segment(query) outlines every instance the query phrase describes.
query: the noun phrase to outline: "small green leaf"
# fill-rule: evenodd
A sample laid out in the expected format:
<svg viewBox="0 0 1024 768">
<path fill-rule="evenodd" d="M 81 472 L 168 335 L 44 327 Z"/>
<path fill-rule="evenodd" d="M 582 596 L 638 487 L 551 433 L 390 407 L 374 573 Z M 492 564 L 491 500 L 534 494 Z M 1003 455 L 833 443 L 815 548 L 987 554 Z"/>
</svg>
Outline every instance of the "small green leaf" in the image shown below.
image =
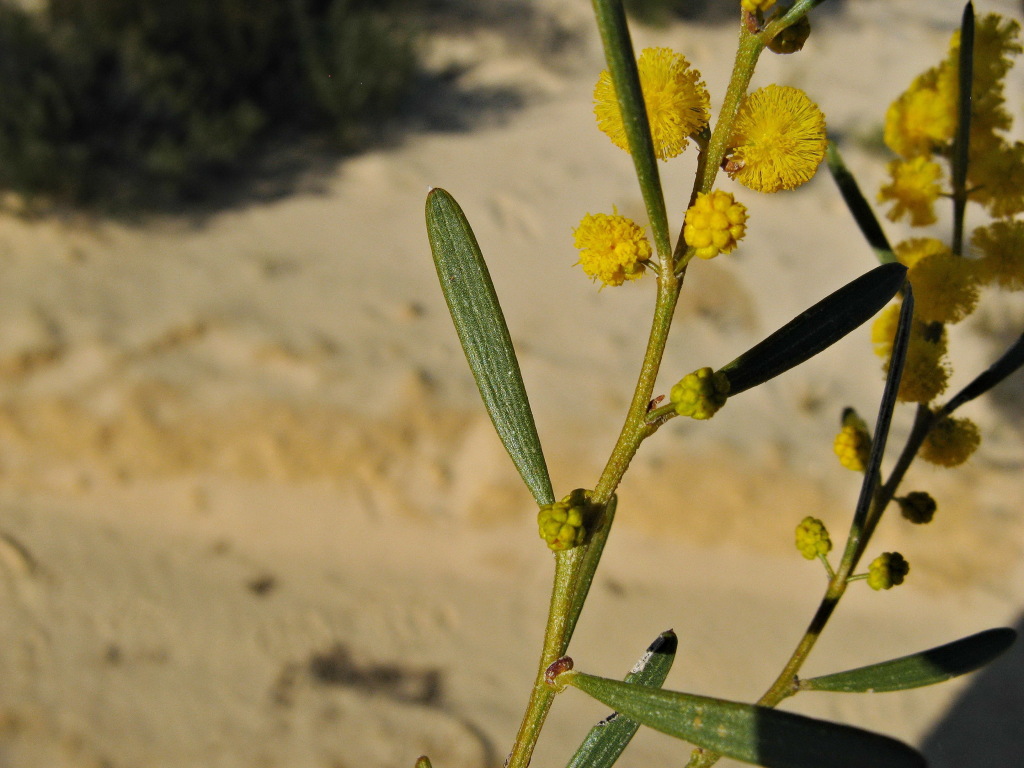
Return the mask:
<svg viewBox="0 0 1024 768">
<path fill-rule="evenodd" d="M 835 143 L 830 141 L 827 146 L 826 161 L 832 176 L 850 212 L 865 238 L 881 263 L 892 263 L 897 261 L 891 246 L 872 209 L 864 197 L 855 178 L 846 165 Z"/>
<path fill-rule="evenodd" d="M 919 754 L 907 745 L 888 737 L 851 727 L 757 706 L 631 684 L 571 671 L 559 676 L 558 680 L 578 688 L 624 715 L 656 730 L 732 758 L 772 768 L 922 768 L 926 763 Z"/>
<path fill-rule="evenodd" d="M 549 475 L 516 356 L 502 311 L 479 246 L 464 213 L 451 195 L 442 189 L 433 189 L 428 195 L 426 205 L 427 230 L 439 280 L 464 351 L 489 415 L 507 451 L 538 504 L 548 504 L 554 501 Z"/>
<path fill-rule="evenodd" d="M 415 768 L 432 768 L 431 762 L 426 755 L 422 755 L 417 759 L 415 764 Z"/>
<path fill-rule="evenodd" d="M 730 383 L 730 397 L 760 384 L 791 369 L 827 348 L 861 325 L 881 309 L 897 292 L 904 283 L 906 268 L 899 263 L 883 264 L 860 276 L 813 306 L 720 370 L 725 373 Z"/>
<path fill-rule="evenodd" d="M 566 768 L 609 768 L 615 763 L 638 729 L 640 724 L 636 721 L 618 713 L 613 713 L 593 727 L 568 764 Z M 650 646 L 625 679 L 626 683 L 655 687 L 660 687 L 670 671 L 678 645 L 677 637 L 671 629 L 660 635 Z"/>
<path fill-rule="evenodd" d="M 884 692 L 910 689 L 939 683 L 983 667 L 1007 650 L 1015 641 L 1017 633 L 1011 628 L 994 628 L 929 650 L 880 663 L 842 672 L 799 681 L 799 689 L 838 692 Z"/>
</svg>

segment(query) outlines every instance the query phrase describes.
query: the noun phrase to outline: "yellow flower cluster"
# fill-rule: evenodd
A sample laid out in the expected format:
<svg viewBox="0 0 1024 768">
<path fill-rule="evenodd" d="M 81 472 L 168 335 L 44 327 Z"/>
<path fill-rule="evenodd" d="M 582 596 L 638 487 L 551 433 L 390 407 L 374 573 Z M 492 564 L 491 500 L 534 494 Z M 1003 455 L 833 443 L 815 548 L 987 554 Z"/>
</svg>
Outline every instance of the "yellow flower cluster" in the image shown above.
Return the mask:
<svg viewBox="0 0 1024 768">
<path fill-rule="evenodd" d="M 714 371 L 709 367 L 704 367 L 687 375 L 671 388 L 670 399 L 678 415 L 703 420 L 711 418 L 726 402 L 730 387 L 728 379 L 724 373 Z"/>
<path fill-rule="evenodd" d="M 743 9 L 750 13 L 761 12 L 767 11 L 769 9 L 775 4 L 776 0 L 741 0 L 741 5 Z"/>
<path fill-rule="evenodd" d="M 703 259 L 710 259 L 721 253 L 728 253 L 735 249 L 739 240 L 744 236 L 747 217 L 747 210 L 745 206 L 735 201 L 733 195 L 723 191 L 715 190 L 710 193 L 699 193 L 694 203 L 685 213 L 683 235 L 687 245 L 695 249 L 695 255 Z"/>
<path fill-rule="evenodd" d="M 796 528 L 795 537 L 796 546 L 805 559 L 812 560 L 821 555 L 827 555 L 832 548 L 832 543 L 828 532 L 822 521 L 811 516 L 806 516 Z"/>
<path fill-rule="evenodd" d="M 938 65 L 919 75 L 887 110 L 883 140 L 900 159 L 889 164 L 891 182 L 883 186 L 879 195 L 879 202 L 893 203 L 888 215 L 894 221 L 909 215 L 912 226 L 925 226 L 936 221 L 932 208 L 940 186 L 934 158 L 950 158 L 957 127 L 958 79 L 960 39 L 958 30 L 953 37 L 947 57 Z M 1005 78 L 1012 64 L 1011 59 L 1022 52 L 1019 23 L 993 14 L 979 18 L 975 27 L 971 117 L 967 187 L 970 191 L 970 199 L 986 207 L 990 215 L 1001 219 L 1024 211 L 1024 142 L 1010 142 L 1001 135 L 1012 126 L 1012 117 L 1005 107 Z"/>
<path fill-rule="evenodd" d="M 927 435 L 920 452 L 921 457 L 928 462 L 945 467 L 954 467 L 964 463 L 980 445 L 980 430 L 970 419 L 946 417 L 936 423 Z"/>
<path fill-rule="evenodd" d="M 787 86 L 769 85 L 747 95 L 736 118 L 731 139 L 732 150 L 725 169 L 732 178 L 752 190 L 768 193 L 792 189 L 805 183 L 812 177 L 823 158 L 827 143 L 824 116 L 815 103 L 801 90 Z"/>
<path fill-rule="evenodd" d="M 978 262 L 979 277 L 983 282 L 996 284 L 1002 288 L 1015 291 L 1024 289 L 1024 220 L 999 220 L 987 226 L 975 229 L 972 236 L 972 246 L 982 255 Z"/>
<path fill-rule="evenodd" d="M 909 343 L 897 398 L 904 402 L 929 403 L 945 391 L 950 373 L 950 368 L 947 358 L 947 333 L 941 324 L 931 324 L 915 319 L 911 325 Z M 895 335 L 897 328 L 901 305 L 897 303 L 889 306 L 877 316 L 872 326 L 871 335 L 876 354 L 884 359 L 883 370 L 888 370 Z"/>
<path fill-rule="evenodd" d="M 897 258 L 908 267 L 908 277 L 914 290 L 915 306 L 915 319 L 925 323 L 956 323 L 968 316 L 976 307 L 979 295 L 978 277 L 979 271 L 977 262 L 954 255 L 944 243 L 934 238 L 914 238 L 897 244 L 895 251 Z"/>
<path fill-rule="evenodd" d="M 867 465 L 871 450 L 871 437 L 866 428 L 856 424 L 845 424 L 835 438 L 834 443 L 834 451 L 838 457 L 841 464 L 850 470 L 863 472 Z"/>
<path fill-rule="evenodd" d="M 707 125 L 710 115 L 710 101 L 699 71 L 693 68 L 685 57 L 667 48 L 647 48 L 642 51 L 637 61 L 638 73 L 656 155 L 661 161 L 677 156 L 687 147 L 689 137 Z M 599 129 L 617 146 L 629 152 L 628 142 L 614 85 L 610 74 L 606 69 L 600 75 L 594 90 L 594 110 Z"/>
<path fill-rule="evenodd" d="M 580 254 L 578 262 L 588 276 L 609 286 L 620 286 L 627 280 L 635 280 L 642 276 L 646 262 L 653 254 L 643 229 L 628 218 L 618 215 L 588 214 L 581 220 L 580 224 L 574 231 L 574 243 Z"/>
</svg>

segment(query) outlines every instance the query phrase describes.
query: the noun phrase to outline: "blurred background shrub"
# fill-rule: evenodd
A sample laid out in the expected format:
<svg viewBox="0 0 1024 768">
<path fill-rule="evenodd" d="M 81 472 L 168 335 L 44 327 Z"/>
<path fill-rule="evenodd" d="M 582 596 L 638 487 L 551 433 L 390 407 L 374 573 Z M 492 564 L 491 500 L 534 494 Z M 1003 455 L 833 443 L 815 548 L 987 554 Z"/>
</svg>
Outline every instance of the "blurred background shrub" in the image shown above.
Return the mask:
<svg viewBox="0 0 1024 768">
<path fill-rule="evenodd" d="M 12 0 L 0 0 L 0 186 L 27 199 L 89 205 L 111 210 L 161 207 L 201 199 L 213 183 L 239 172 L 271 141 L 310 135 L 327 136 L 340 151 L 355 148 L 398 103 L 410 84 L 416 67 L 404 0 L 48 0 L 31 12 Z"/>
</svg>

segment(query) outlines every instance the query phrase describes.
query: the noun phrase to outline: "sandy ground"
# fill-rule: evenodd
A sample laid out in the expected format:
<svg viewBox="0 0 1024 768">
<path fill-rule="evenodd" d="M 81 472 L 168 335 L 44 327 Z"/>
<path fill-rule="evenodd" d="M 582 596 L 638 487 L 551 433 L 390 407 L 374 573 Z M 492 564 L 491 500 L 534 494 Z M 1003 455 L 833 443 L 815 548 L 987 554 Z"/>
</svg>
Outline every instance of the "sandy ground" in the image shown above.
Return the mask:
<svg viewBox="0 0 1024 768">
<path fill-rule="evenodd" d="M 550 580 L 550 555 L 536 538 L 533 506 L 483 413 L 436 285 L 421 216 L 427 186 L 446 186 L 463 204 L 487 256 L 515 339 L 557 492 L 593 483 L 615 438 L 645 342 L 653 281 L 598 292 L 573 265 L 570 230 L 585 212 L 643 213 L 629 162 L 593 126 L 589 93 L 602 62 L 586 2 L 506 0 L 483 6 L 472 22 L 435 39 L 427 58 L 457 89 L 373 150 L 315 174 L 316 183 L 279 199 L 256 199 L 210 215 L 167 217 L 137 225 L 70 217 L 0 220 L 0 768 L 393 768 L 428 752 L 438 768 L 496 767 L 508 750 L 533 673 Z M 643 448 L 621 492 L 619 521 L 571 652 L 581 669 L 621 676 L 658 632 L 674 626 L 682 648 L 669 686 L 744 700 L 755 699 L 788 654 L 817 603 L 822 574 L 792 550 L 792 527 L 808 513 L 841 530 L 857 493 L 857 479 L 829 457 L 838 414 L 847 404 L 873 415 L 882 379 L 863 329 L 798 370 L 739 398 L 709 424 L 674 422 Z M 1020 375 L 964 410 L 985 429 L 985 444 L 968 466 L 954 472 L 917 467 L 906 487 L 930 490 L 941 505 L 934 525 L 912 529 L 897 518 L 882 524 L 874 550 L 901 550 L 914 566 L 906 586 L 886 594 L 854 589 L 807 667 L 817 674 L 926 648 L 990 626 L 1019 625 L 1024 597 L 1020 471 L 1024 457 Z M 873 263 L 825 173 L 800 191 L 771 197 L 745 196 L 753 219 L 741 251 L 690 270 L 662 388 L 697 366 L 722 364 Z M 798 57 L 766 57 L 756 81 L 795 84 L 819 101 L 864 187 L 876 189 L 884 164 L 874 142 L 884 109 L 913 76 L 940 58 L 961 11 L 957 1 L 861 0 L 822 7 L 813 39 Z M 791 708 L 883 731 L 923 747 L 934 766 L 1014 765 L 1023 747 L 1024 659 L 1018 651 L 984 675 L 921 691 L 875 696 L 805 695 Z M 671 44 L 699 66 L 717 103 L 728 75 L 734 27 L 699 19 L 662 30 L 638 29 L 637 45 Z M 1024 303 L 992 294 L 981 312 L 953 333 L 960 385 L 1019 333 Z M 570 691 L 560 700 L 534 765 L 560 765 L 603 708 Z M 682 764 L 688 750 L 666 737 L 644 732 L 621 765 Z M 663 166 L 673 225 L 679 227 L 693 156 Z M 989 0 L 978 8 L 1020 15 L 1017 2 Z M 1020 72 L 1008 90 L 1020 121 Z M 899 413 L 895 436 L 906 435 L 908 413 Z"/>
</svg>

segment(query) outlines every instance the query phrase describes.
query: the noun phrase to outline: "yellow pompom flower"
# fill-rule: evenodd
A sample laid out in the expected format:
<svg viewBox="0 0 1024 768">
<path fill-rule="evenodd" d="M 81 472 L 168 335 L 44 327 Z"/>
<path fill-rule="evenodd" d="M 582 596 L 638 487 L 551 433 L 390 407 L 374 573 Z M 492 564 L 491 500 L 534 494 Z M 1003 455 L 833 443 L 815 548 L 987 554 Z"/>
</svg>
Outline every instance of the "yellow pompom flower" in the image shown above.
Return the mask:
<svg viewBox="0 0 1024 768">
<path fill-rule="evenodd" d="M 644 229 L 628 218 L 620 215 L 588 214 L 581 221 L 579 226 L 574 231 L 574 243 L 580 253 L 579 262 L 586 274 L 608 286 L 619 286 L 626 280 L 637 280 L 645 270 L 645 263 L 652 255 L 651 247 L 644 233 Z"/>
<path fill-rule="evenodd" d="M 891 355 L 896 332 L 898 327 L 899 318 L 902 304 L 900 302 L 886 307 L 878 314 L 873 322 L 871 330 L 871 339 L 876 355 L 888 359 Z"/>
<path fill-rule="evenodd" d="M 832 543 L 828 532 L 822 521 L 811 516 L 806 516 L 796 528 L 795 537 L 796 546 L 805 559 L 812 560 L 821 555 L 827 555 L 832 548 Z"/>
<path fill-rule="evenodd" d="M 936 339 L 934 332 L 928 326 L 917 321 L 913 321 L 900 385 L 897 396 L 898 400 L 905 402 L 928 403 L 943 393 L 947 387 L 950 369 L 946 359 L 947 343 L 945 331 L 941 330 Z M 888 371 L 888 360 L 884 368 Z"/>
<path fill-rule="evenodd" d="M 909 571 L 909 564 L 899 552 L 885 552 L 870 563 L 867 580 L 868 586 L 875 590 L 888 590 L 903 583 Z"/>
<path fill-rule="evenodd" d="M 958 419 L 947 416 L 936 423 L 929 432 L 920 450 L 921 457 L 928 462 L 945 467 L 954 467 L 964 463 L 974 452 L 979 447 L 981 438 L 979 429 L 970 419 Z"/>
<path fill-rule="evenodd" d="M 973 153 L 968 167 L 969 199 L 984 205 L 992 217 L 1001 218 L 1024 212 L 1024 142 L 1017 141 L 1012 144 L 999 140 L 991 147 L 980 153 Z"/>
<path fill-rule="evenodd" d="M 909 269 L 916 265 L 920 261 L 932 255 L 950 253 L 950 248 L 941 240 L 934 238 L 912 238 L 897 243 L 893 250 L 898 261 Z"/>
<path fill-rule="evenodd" d="M 978 261 L 980 277 L 986 282 L 994 282 L 1002 288 L 1015 291 L 1024 289 L 1024 221 L 1016 220 L 996 221 L 988 226 L 975 229 L 972 235 L 972 246 L 983 255 Z"/>
<path fill-rule="evenodd" d="M 744 236 L 747 217 L 747 210 L 745 206 L 735 201 L 733 195 L 723 191 L 715 190 L 710 193 L 699 193 L 693 205 L 685 213 L 683 234 L 686 244 L 695 249 L 695 255 L 703 259 L 710 259 L 721 253 L 728 253 L 735 249 L 739 240 Z"/>
<path fill-rule="evenodd" d="M 737 115 L 731 140 L 732 150 L 726 170 L 732 178 L 752 190 L 768 193 L 792 189 L 808 181 L 814 174 L 824 155 L 827 143 L 824 116 L 815 103 L 801 90 L 786 86 L 770 85 L 748 94 Z"/>
<path fill-rule="evenodd" d="M 724 373 L 714 371 L 709 367 L 704 367 L 687 375 L 671 388 L 670 401 L 675 407 L 676 413 L 681 416 L 688 416 L 695 419 L 704 420 L 711 418 L 726 402 L 730 387 L 729 381 Z"/>
<path fill-rule="evenodd" d="M 997 14 L 988 14 L 976 19 L 973 46 L 973 93 L 981 95 L 1002 88 L 1002 81 L 1012 66 L 1011 57 L 1024 52 L 1020 42 L 1020 25 L 1016 20 L 1004 18 Z M 958 60 L 960 45 L 960 31 L 956 29 L 951 39 L 949 54 L 949 61 Z"/>
<path fill-rule="evenodd" d="M 741 5 L 743 9 L 750 13 L 754 13 L 758 11 L 764 12 L 771 8 L 775 4 L 776 0 L 741 0 Z"/>
<path fill-rule="evenodd" d="M 947 61 L 938 67 L 933 68 L 918 76 L 907 90 L 891 104 L 885 115 L 884 140 L 888 147 L 903 158 L 927 155 L 952 141 L 956 126 L 957 85 L 956 71 Z"/>
<path fill-rule="evenodd" d="M 977 262 L 947 252 L 931 255 L 916 262 L 908 271 L 908 278 L 914 291 L 915 303 L 914 313 L 916 319 L 926 323 L 955 323 L 962 320 L 974 311 L 979 297 Z"/>
<path fill-rule="evenodd" d="M 863 472 L 867 465 L 871 450 L 871 437 L 866 428 L 859 425 L 850 423 L 843 426 L 840 432 L 836 435 L 833 448 L 842 465 L 850 470 Z"/>
<path fill-rule="evenodd" d="M 905 215 L 909 215 L 911 226 L 926 226 L 936 222 L 934 203 L 942 191 L 939 182 L 942 176 L 942 168 L 922 155 L 906 161 L 893 159 L 888 165 L 891 182 L 881 188 L 878 197 L 879 202 L 893 201 L 894 205 L 886 215 L 892 221 L 900 221 Z"/>
<path fill-rule="evenodd" d="M 898 243 L 893 250 L 899 261 L 908 267 L 908 277 L 914 290 L 915 302 L 915 319 L 925 323 L 956 323 L 968 316 L 976 307 L 979 295 L 979 262 L 954 255 L 946 244 L 934 238 L 914 238 Z"/>
<path fill-rule="evenodd" d="M 688 137 L 702 129 L 710 119 L 710 101 L 699 71 L 693 68 L 685 57 L 667 48 L 647 48 L 642 51 L 637 61 L 638 72 L 656 156 L 663 161 L 678 155 L 688 146 Z M 601 73 L 594 90 L 595 114 L 599 128 L 620 148 L 630 151 L 617 97 L 610 73 L 606 70 Z"/>
</svg>

